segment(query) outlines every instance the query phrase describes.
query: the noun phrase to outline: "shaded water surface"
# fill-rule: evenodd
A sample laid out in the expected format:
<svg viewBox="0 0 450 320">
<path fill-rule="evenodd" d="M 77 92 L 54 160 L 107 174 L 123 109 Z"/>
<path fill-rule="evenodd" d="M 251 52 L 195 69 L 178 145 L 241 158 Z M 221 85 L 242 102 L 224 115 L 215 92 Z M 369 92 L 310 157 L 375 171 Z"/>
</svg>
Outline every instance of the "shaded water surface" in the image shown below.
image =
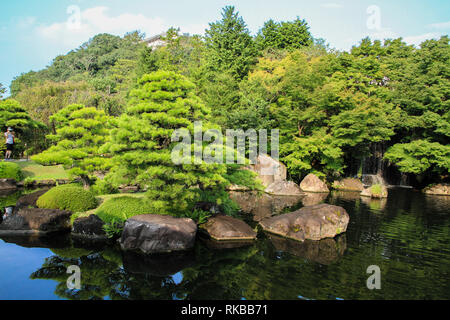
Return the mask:
<svg viewBox="0 0 450 320">
<path fill-rule="evenodd" d="M 0 299 L 450 299 L 450 197 L 426 196 L 412 190 L 390 189 L 388 200 L 374 200 L 364 199 L 353 193 L 333 193 L 327 196 L 319 196 L 307 198 L 255 197 L 251 195 L 235 195 L 245 206 L 244 219 L 253 226 L 264 217 L 285 212 L 319 202 L 324 202 L 344 207 L 350 215 L 350 222 L 346 233 L 334 239 L 326 239 L 318 242 L 308 241 L 301 243 L 276 237 L 259 232 L 257 241 L 250 245 L 245 243 L 222 248 L 215 242 L 198 241 L 194 250 L 186 253 L 143 257 L 132 254 L 124 254 L 117 248 L 82 244 L 67 236 L 59 238 L 3 238 L 0 242 Z M 70 264 L 81 267 L 81 290 L 69 290 L 65 284 L 69 275 L 65 272 Z M 371 275 L 365 272 L 370 265 L 378 265 L 381 270 L 381 290 L 369 290 L 366 286 L 367 278 Z M 0 196 L 0 204 L 11 206 L 16 195 Z"/>
</svg>

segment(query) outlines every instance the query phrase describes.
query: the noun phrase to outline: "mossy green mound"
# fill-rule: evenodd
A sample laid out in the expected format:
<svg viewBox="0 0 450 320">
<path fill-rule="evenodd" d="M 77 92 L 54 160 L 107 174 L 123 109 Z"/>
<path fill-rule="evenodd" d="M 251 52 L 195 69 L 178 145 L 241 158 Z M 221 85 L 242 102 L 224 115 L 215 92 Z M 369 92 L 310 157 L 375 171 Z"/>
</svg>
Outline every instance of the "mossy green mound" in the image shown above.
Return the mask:
<svg viewBox="0 0 450 320">
<path fill-rule="evenodd" d="M 77 185 L 70 184 L 68 185 L 63 185 L 55 187 L 51 189 L 40 197 L 37 201 L 37 205 L 39 208 L 54 209 L 66 210 L 74 212 L 83 212 L 95 208 L 97 205 L 97 201 L 95 197 L 92 192 L 88 191 Z"/>
<path fill-rule="evenodd" d="M 151 213 L 149 207 L 146 203 L 144 199 L 134 197 L 126 196 L 120 197 L 112 198 L 106 201 L 97 209 L 96 214 L 106 223 L 123 222 L 132 217 L 138 215 Z"/>
<path fill-rule="evenodd" d="M 21 181 L 23 178 L 23 174 L 21 169 L 19 165 L 15 163 L 11 162 L 0 162 L 0 179 L 14 179 L 17 181 Z"/>
</svg>

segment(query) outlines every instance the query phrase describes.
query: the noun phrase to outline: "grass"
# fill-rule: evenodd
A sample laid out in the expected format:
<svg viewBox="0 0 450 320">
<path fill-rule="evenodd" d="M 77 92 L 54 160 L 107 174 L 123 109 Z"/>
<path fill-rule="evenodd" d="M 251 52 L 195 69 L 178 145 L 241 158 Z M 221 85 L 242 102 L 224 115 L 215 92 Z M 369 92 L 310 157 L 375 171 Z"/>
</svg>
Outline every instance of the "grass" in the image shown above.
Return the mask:
<svg viewBox="0 0 450 320">
<path fill-rule="evenodd" d="M 21 168 L 25 179 L 29 179 L 38 181 L 40 180 L 63 179 L 69 179 L 69 175 L 65 170 L 62 165 L 50 166 L 43 166 L 32 161 L 20 161 L 16 162 Z"/>
</svg>

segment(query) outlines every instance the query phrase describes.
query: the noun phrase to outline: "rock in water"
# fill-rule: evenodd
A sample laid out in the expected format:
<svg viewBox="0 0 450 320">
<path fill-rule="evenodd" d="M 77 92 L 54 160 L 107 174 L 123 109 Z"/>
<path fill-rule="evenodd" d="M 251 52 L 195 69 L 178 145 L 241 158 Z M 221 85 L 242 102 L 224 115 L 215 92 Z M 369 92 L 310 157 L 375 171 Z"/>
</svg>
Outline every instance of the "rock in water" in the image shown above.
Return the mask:
<svg viewBox="0 0 450 320">
<path fill-rule="evenodd" d="M 36 208 L 37 207 L 36 203 L 37 199 L 48 191 L 48 189 L 43 189 L 23 196 L 21 197 L 17 200 L 15 209 L 17 212 L 20 208 L 27 207 L 32 207 Z"/>
<path fill-rule="evenodd" d="M 6 218 L 0 226 L 0 234 L 21 234 L 44 233 L 61 232 L 70 230 L 70 218 L 72 213 L 68 211 L 49 209 L 27 208 L 21 208 L 18 212 Z"/>
<path fill-rule="evenodd" d="M 139 251 L 146 254 L 187 250 L 194 246 L 197 229 L 197 225 L 192 219 L 186 218 L 177 218 L 168 216 L 149 214 L 135 216 L 126 221 L 120 242 L 122 250 Z"/>
<path fill-rule="evenodd" d="M 322 192 L 326 193 L 330 192 L 326 184 L 317 177 L 316 175 L 312 174 L 308 174 L 303 180 L 300 184 L 300 187 L 302 191 L 307 192 L 315 192 L 320 193 Z"/>
<path fill-rule="evenodd" d="M 341 180 L 333 182 L 333 188 L 337 190 L 346 191 L 363 191 L 364 187 L 363 183 L 359 180 L 354 178 L 346 178 Z"/>
<path fill-rule="evenodd" d="M 201 229 L 205 231 L 212 239 L 220 241 L 233 240 L 252 240 L 256 239 L 256 232 L 248 225 L 244 221 L 224 215 L 220 215 L 215 217 L 208 219 L 207 223 L 201 226 Z"/>
<path fill-rule="evenodd" d="M 435 185 L 429 186 L 422 191 L 426 194 L 433 195 L 445 195 L 450 196 L 450 184 L 437 184 Z"/>
<path fill-rule="evenodd" d="M 296 183 L 289 181 L 276 181 L 269 185 L 265 190 L 267 193 L 275 195 L 301 195 L 302 193 L 299 187 Z"/>
<path fill-rule="evenodd" d="M 261 181 L 264 186 L 267 187 L 274 182 L 278 181 L 282 181 L 286 180 L 287 174 L 287 169 L 285 165 L 267 155 L 259 155 L 257 158 L 256 164 L 250 166 L 250 169 L 258 174 L 258 177 Z"/>
<path fill-rule="evenodd" d="M 387 198 L 388 196 L 388 190 L 386 186 L 378 184 L 379 185 L 372 185 L 372 186 L 365 189 L 361 192 L 361 196 L 363 197 L 380 198 Z"/>
<path fill-rule="evenodd" d="M 78 218 L 73 222 L 72 231 L 73 235 L 81 236 L 97 238 L 106 238 L 107 236 L 103 229 L 104 223 L 96 214 L 89 215 L 91 216 Z"/>
<path fill-rule="evenodd" d="M 313 206 L 305 207 L 294 212 L 277 216 L 263 220 L 259 223 L 265 231 L 295 240 L 302 241 L 307 239 L 314 240 L 319 240 L 327 238 L 333 238 L 337 235 L 346 231 L 349 220 L 349 216 L 344 208 L 327 204 L 321 204 Z"/>
</svg>

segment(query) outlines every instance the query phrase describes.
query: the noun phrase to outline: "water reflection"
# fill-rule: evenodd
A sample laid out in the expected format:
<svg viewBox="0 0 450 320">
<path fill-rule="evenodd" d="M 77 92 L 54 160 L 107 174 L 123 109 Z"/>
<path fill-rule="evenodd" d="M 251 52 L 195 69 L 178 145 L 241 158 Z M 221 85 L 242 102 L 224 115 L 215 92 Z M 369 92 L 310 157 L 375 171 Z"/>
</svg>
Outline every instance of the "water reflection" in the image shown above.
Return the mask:
<svg viewBox="0 0 450 320">
<path fill-rule="evenodd" d="M 143 256 L 121 252 L 119 248 L 113 245 L 80 243 L 68 236 L 58 239 L 37 237 L 3 239 L 27 247 L 51 248 L 51 253 L 25 282 L 31 279 L 46 279 L 56 281 L 55 296 L 68 299 L 267 299 L 450 299 L 450 218 L 450 203 L 444 197 L 430 197 L 408 190 L 390 190 L 389 198 L 379 206 L 347 193 L 341 195 L 333 193 L 325 201 L 345 208 L 350 216 L 350 222 L 346 233 L 336 238 L 301 243 L 262 233 L 258 233 L 258 240 L 241 247 L 217 249 L 214 244 L 197 240 L 194 250 L 183 254 Z M 365 284 L 368 276 L 366 270 L 369 265 L 379 265 L 382 272 L 382 290 L 368 290 Z M 66 269 L 71 265 L 80 266 L 82 274 L 82 290 L 68 290 L 66 284 L 67 278 Z M 276 201 L 268 205 L 266 201 L 265 212 L 271 215 L 290 206 Z M 263 216 L 254 198 L 245 198 L 250 201 L 249 208 L 259 217 Z M 1 262 L 7 268 L 21 265 L 21 261 L 5 261 Z M 303 203 L 288 202 L 293 204 L 290 210 Z M 20 282 L 14 290 L 21 290 Z M 21 294 L 26 298 L 27 292 Z"/>
</svg>

